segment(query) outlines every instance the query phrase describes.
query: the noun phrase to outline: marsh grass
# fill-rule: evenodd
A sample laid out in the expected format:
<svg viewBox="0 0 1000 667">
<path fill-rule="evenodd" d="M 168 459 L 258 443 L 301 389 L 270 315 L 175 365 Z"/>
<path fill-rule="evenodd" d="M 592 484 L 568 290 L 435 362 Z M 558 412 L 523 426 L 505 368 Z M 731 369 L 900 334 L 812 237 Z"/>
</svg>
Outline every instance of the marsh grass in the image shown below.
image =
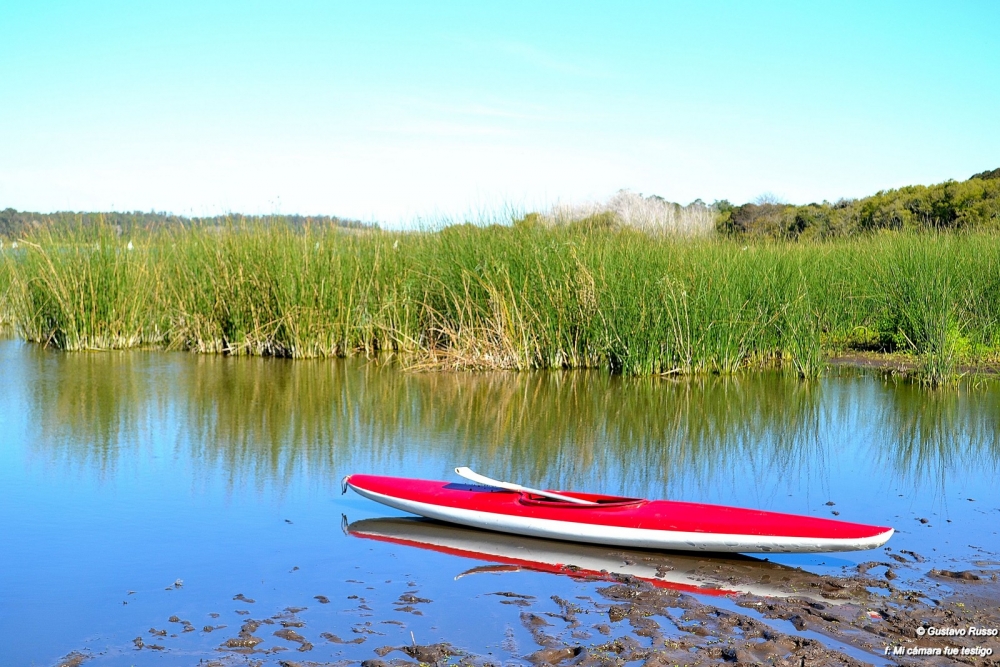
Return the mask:
<svg viewBox="0 0 1000 667">
<path fill-rule="evenodd" d="M 10 293 L 11 281 L 10 273 L 12 268 L 7 260 L 7 253 L 12 252 L 8 249 L 0 247 L 0 327 L 6 327 L 13 323 L 13 314 L 11 308 L 11 297 Z"/>
<path fill-rule="evenodd" d="M 825 351 L 863 348 L 912 354 L 919 363 L 921 380 L 933 385 L 951 382 L 961 366 L 1000 359 L 1000 246 L 996 235 L 880 235 L 830 242 L 764 242 L 748 244 L 722 239 L 663 237 L 632 229 L 551 227 L 542 225 L 451 226 L 435 232 L 397 232 L 294 228 L 283 225 L 237 224 L 221 228 L 175 228 L 125 240 L 108 229 L 66 232 L 43 231 L 23 241 L 18 254 L 4 253 L 0 287 L 8 286 L 3 308 L 25 338 L 67 349 L 131 347 L 150 344 L 213 353 L 294 357 L 399 354 L 416 366 L 435 368 L 517 369 L 600 368 L 629 375 L 732 374 L 747 368 L 780 367 L 807 378 L 821 375 Z"/>
<path fill-rule="evenodd" d="M 155 317 L 160 281 L 149 271 L 157 266 L 148 260 L 149 248 L 133 249 L 122 244 L 107 227 L 83 233 L 62 233 L 48 230 L 32 238 L 22 240 L 15 251 L 3 255 L 8 283 L 5 307 L 18 331 L 25 339 L 69 350 L 96 349 L 119 349 L 162 343 L 163 336 Z"/>
</svg>

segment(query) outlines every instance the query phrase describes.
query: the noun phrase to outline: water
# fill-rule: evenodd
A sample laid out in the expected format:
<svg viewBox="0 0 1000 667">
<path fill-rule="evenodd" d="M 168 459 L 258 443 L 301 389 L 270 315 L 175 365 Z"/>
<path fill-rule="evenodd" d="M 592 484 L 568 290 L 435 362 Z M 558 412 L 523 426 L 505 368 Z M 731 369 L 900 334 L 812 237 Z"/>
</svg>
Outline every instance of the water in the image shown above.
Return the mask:
<svg viewBox="0 0 1000 667">
<path fill-rule="evenodd" d="M 291 653 L 257 654 L 258 659 L 356 660 L 374 657 L 374 648 L 442 641 L 507 660 L 537 648 L 503 591 L 536 596 L 535 610 L 560 610 L 550 596 L 597 598 L 595 582 L 496 565 L 500 561 L 350 535 L 341 524 L 402 514 L 340 491 L 340 478 L 354 471 L 450 480 L 453 466 L 466 464 L 487 475 L 538 486 L 741 505 L 895 526 L 889 548 L 919 552 L 928 560 L 900 574 L 916 581 L 932 567 L 955 569 L 998 557 L 1000 499 L 993 486 L 1000 454 L 1000 391 L 994 388 L 940 393 L 853 374 L 807 383 L 777 375 L 696 380 L 626 379 L 595 373 L 480 374 L 409 373 L 363 360 L 307 361 L 236 359 L 163 352 L 60 353 L 0 339 L 0 647 L 7 665 L 51 665 L 74 650 L 103 665 L 172 664 L 236 656 L 218 649 L 248 618 L 273 620 L 256 633 L 267 640 L 257 648 L 287 647 Z M 837 573 L 882 554 L 778 555 L 744 564 L 763 579 L 789 565 L 812 573 Z M 296 653 L 298 644 L 272 636 L 284 620 L 316 646 L 310 652 Z M 324 634 L 365 642 L 337 644 Z"/>
</svg>

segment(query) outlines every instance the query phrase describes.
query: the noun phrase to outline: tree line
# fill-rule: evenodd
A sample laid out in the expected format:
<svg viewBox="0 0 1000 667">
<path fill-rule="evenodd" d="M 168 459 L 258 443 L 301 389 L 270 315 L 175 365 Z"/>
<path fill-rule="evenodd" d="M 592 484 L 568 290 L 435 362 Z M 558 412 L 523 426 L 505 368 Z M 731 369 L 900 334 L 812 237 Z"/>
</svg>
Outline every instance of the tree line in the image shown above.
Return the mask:
<svg viewBox="0 0 1000 667">
<path fill-rule="evenodd" d="M 725 200 L 716 202 L 716 230 L 724 235 L 794 239 L 820 239 L 855 235 L 879 230 L 930 231 L 974 229 L 1000 229 L 1000 168 L 972 175 L 968 180 L 959 182 L 951 180 L 931 186 L 917 185 L 882 191 L 866 198 L 796 205 L 765 199 L 737 206 Z"/>
<path fill-rule="evenodd" d="M 930 186 L 916 185 L 883 191 L 862 199 L 842 199 L 833 203 L 828 202 L 794 205 L 764 197 L 755 202 L 736 205 L 724 200 L 714 202 L 715 230 L 725 236 L 795 239 L 821 239 L 851 236 L 880 230 L 925 231 L 976 229 L 1000 229 L 1000 173 L 999 169 L 977 173 L 965 181 L 950 181 Z M 106 225 L 125 235 L 141 230 L 153 230 L 166 227 L 225 226 L 244 224 L 283 224 L 295 228 L 317 227 L 378 228 L 375 224 L 332 216 L 277 215 L 255 216 L 236 214 L 205 217 L 189 217 L 157 212 L 115 212 L 93 213 L 76 212 L 32 213 L 8 208 L 0 211 L 0 236 L 16 239 L 36 228 L 51 226 L 62 228 L 85 228 Z M 622 222 L 614 210 L 588 217 L 584 222 L 600 221 L 602 226 L 616 226 Z M 530 214 L 520 222 L 538 218 L 538 214 Z"/>
<path fill-rule="evenodd" d="M 123 235 L 130 235 L 139 230 L 151 231 L 171 227 L 218 227 L 245 224 L 283 224 L 295 228 L 315 227 L 372 228 L 373 225 L 356 220 L 324 215 L 279 215 L 257 216 L 236 214 L 202 217 L 188 217 L 159 212 L 100 212 L 96 213 L 72 212 L 37 213 L 6 208 L 0 211 L 0 236 L 13 240 L 24 236 L 35 229 L 50 226 L 63 229 L 82 229 L 108 226 Z"/>
</svg>

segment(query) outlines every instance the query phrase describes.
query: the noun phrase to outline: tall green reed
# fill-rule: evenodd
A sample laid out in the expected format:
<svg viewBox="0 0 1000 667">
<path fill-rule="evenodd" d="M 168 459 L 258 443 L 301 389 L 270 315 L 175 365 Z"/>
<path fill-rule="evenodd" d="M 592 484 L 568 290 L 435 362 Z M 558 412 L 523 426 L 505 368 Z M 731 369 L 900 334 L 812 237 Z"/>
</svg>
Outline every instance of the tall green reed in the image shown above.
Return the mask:
<svg viewBox="0 0 1000 667">
<path fill-rule="evenodd" d="M 10 278 L 9 307 L 15 325 L 23 338 L 69 350 L 126 348 L 163 342 L 163 334 L 155 307 L 158 302 L 156 264 L 151 260 L 150 249 L 118 237 L 108 226 L 73 232 L 46 230 L 20 242 L 18 252 L 6 259 Z"/>
<path fill-rule="evenodd" d="M 70 349 L 152 344 L 224 354 L 314 357 L 393 352 L 430 367 L 527 369 L 600 368 L 631 375 L 674 374 L 732 374 L 746 368 L 784 367 L 805 378 L 821 374 L 825 351 L 862 345 L 915 355 L 927 384 L 946 383 L 964 363 L 996 359 L 1000 345 L 1000 248 L 995 235 L 943 236 L 886 235 L 828 242 L 741 244 L 732 240 L 661 237 L 629 229 L 457 225 L 435 232 L 395 232 L 292 228 L 283 224 L 239 223 L 219 228 L 176 228 L 135 237 L 133 250 L 110 230 L 40 233 L 24 242 L 21 254 L 5 257 L 12 319 L 26 338 Z"/>
<path fill-rule="evenodd" d="M 6 326 L 12 323 L 13 319 L 10 290 L 11 284 L 11 261 L 8 256 L 14 250 L 9 248 L 7 242 L 0 242 L 0 326 Z"/>
<path fill-rule="evenodd" d="M 919 359 L 919 379 L 932 386 L 955 382 L 960 365 L 995 356 L 998 342 L 998 311 L 995 301 L 1000 285 L 997 271 L 1000 266 L 1000 249 L 995 235 L 886 235 L 869 242 L 869 268 L 861 274 L 872 284 L 873 294 L 868 300 L 873 313 L 873 326 L 894 348 L 912 352 Z"/>
</svg>

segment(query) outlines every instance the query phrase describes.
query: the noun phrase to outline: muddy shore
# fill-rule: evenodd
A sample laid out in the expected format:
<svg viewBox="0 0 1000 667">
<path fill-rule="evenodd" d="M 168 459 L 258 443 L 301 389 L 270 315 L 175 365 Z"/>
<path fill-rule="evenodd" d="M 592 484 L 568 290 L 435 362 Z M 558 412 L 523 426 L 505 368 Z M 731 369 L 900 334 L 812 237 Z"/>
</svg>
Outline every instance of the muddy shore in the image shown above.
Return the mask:
<svg viewBox="0 0 1000 667">
<path fill-rule="evenodd" d="M 921 554 L 886 548 L 842 576 L 823 575 L 753 559 L 702 556 L 677 558 L 645 552 L 607 552 L 624 566 L 647 566 L 658 573 L 649 579 L 612 572 L 585 574 L 571 564 L 564 565 L 562 574 L 590 587 L 591 594 L 568 598 L 525 593 L 510 585 L 517 581 L 502 575 L 522 569 L 514 565 L 478 566 L 464 573 L 491 573 L 499 587 L 472 600 L 434 601 L 423 595 L 416 580 L 393 602 L 393 618 L 378 618 L 365 595 L 352 595 L 340 602 L 318 594 L 302 606 L 262 613 L 254 599 L 237 592 L 228 603 L 231 612 L 205 612 L 205 620 L 170 616 L 154 627 L 138 629 L 131 645 L 97 653 L 88 650 L 74 651 L 57 664 L 61 667 L 103 663 L 105 657 L 132 655 L 135 664 L 166 664 L 169 654 L 206 667 L 243 665 L 401 667 L 454 664 L 484 667 L 513 664 L 591 667 L 632 664 L 653 667 L 714 664 L 797 666 L 801 665 L 1000 665 L 1000 560 L 980 560 L 961 570 L 928 569 Z M 423 644 L 399 617 L 434 617 L 439 603 L 451 614 L 465 609 L 472 624 L 477 613 L 503 613 L 520 626 L 520 642 L 510 630 L 505 637 L 484 637 L 476 647 L 445 637 Z M 313 611 L 346 602 L 340 621 L 312 620 Z M 679 565 L 697 587 L 671 583 L 668 575 Z M 739 591 L 767 585 L 768 596 Z M 356 581 L 368 591 L 376 591 L 377 582 Z M 409 641 L 389 641 L 402 633 Z M 187 639 L 198 638 L 201 649 Z"/>
<path fill-rule="evenodd" d="M 860 351 L 839 351 L 828 353 L 824 360 L 829 370 L 849 369 L 880 374 L 886 376 L 904 378 L 917 378 L 921 367 L 920 360 L 911 354 L 870 352 Z M 974 365 L 966 364 L 958 364 L 955 368 L 956 379 L 973 377 L 994 380 L 1000 377 L 1000 363 L 993 361 Z"/>
</svg>

